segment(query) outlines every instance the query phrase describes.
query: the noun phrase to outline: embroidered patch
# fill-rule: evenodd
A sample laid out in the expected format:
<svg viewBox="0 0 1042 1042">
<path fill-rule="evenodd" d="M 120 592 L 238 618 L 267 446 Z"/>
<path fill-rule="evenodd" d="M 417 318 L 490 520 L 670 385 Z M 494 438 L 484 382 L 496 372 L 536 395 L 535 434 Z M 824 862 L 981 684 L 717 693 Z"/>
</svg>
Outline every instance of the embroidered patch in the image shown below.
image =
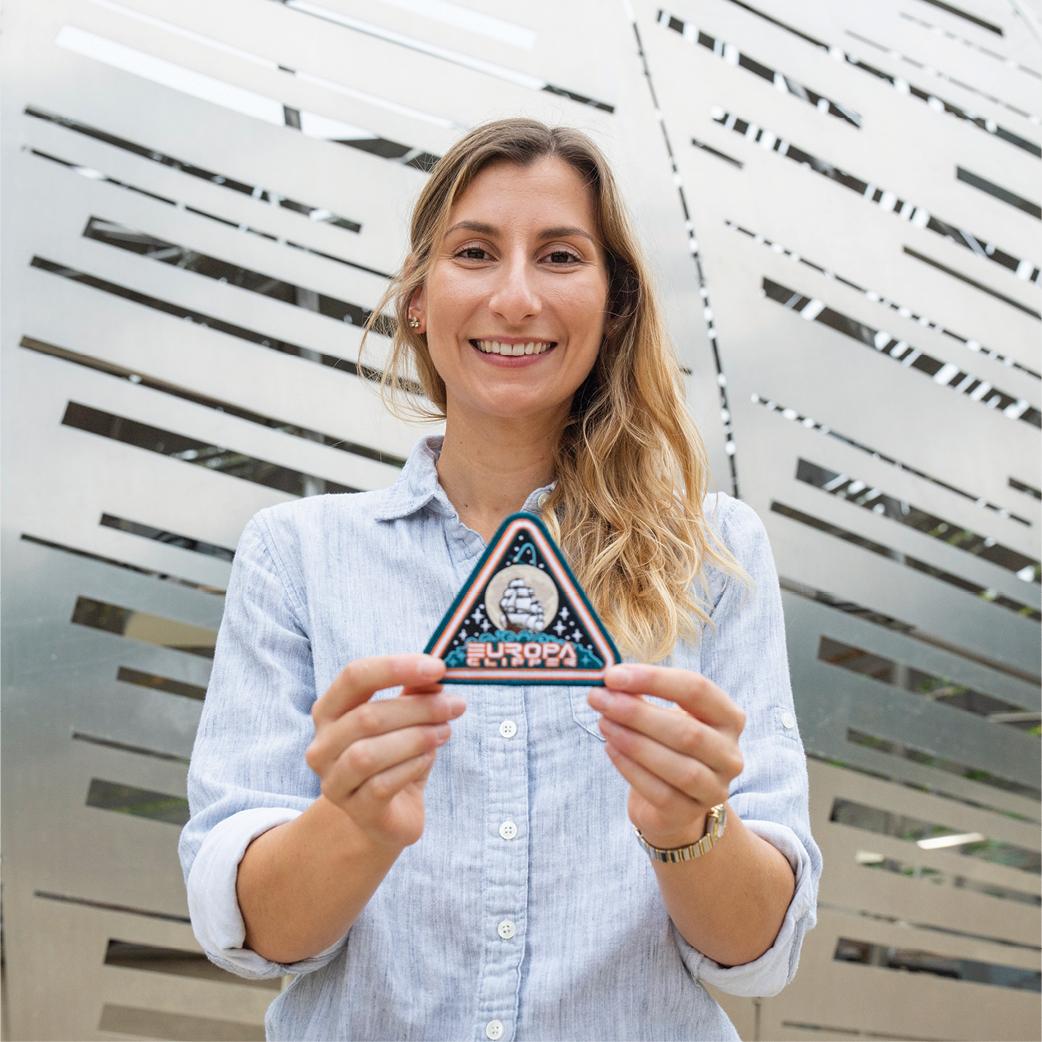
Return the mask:
<svg viewBox="0 0 1042 1042">
<path fill-rule="evenodd" d="M 427 644 L 425 652 L 444 659 L 448 666 L 443 683 L 511 683 L 602 686 L 605 668 L 622 661 L 617 648 L 540 518 L 524 511 L 510 516 L 504 521 Z"/>
</svg>

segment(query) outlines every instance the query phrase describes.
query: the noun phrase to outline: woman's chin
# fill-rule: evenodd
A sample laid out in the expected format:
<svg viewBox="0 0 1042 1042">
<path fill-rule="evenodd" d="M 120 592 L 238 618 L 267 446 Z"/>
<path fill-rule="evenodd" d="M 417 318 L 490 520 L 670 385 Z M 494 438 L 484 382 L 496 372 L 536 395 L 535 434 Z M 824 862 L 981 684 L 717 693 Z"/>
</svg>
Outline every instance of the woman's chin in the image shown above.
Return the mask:
<svg viewBox="0 0 1042 1042">
<path fill-rule="evenodd" d="M 504 422 L 519 422 L 527 420 L 543 422 L 559 414 L 563 417 L 567 414 L 567 402 L 548 401 L 546 394 L 526 393 L 521 389 L 514 387 L 495 394 L 486 394 L 465 403 L 457 402 L 457 411 L 466 411 L 477 419 L 486 418 L 490 420 Z"/>
</svg>

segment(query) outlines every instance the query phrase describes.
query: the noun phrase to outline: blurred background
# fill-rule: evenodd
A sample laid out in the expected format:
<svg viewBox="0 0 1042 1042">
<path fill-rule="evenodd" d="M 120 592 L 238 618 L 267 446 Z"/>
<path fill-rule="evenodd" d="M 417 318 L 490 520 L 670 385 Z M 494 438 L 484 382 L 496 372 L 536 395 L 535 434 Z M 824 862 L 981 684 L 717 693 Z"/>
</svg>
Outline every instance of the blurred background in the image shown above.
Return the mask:
<svg viewBox="0 0 1042 1042">
<path fill-rule="evenodd" d="M 656 273 L 687 382 L 688 402 L 712 455 L 713 486 L 745 499 L 766 523 L 780 572 L 799 725 L 809 754 L 813 829 L 826 857 L 817 928 L 808 937 L 796 983 L 770 1000 L 721 998 L 745 1039 L 1039 1039 L 1040 1001 L 1040 477 L 1042 51 L 1041 0 L 676 0 L 664 6 L 639 0 L 221 0 L 7 0 L 3 36 L 3 881 L 4 1037 L 18 1039 L 257 1039 L 279 981 L 245 982 L 209 965 L 192 939 L 175 843 L 186 816 L 185 773 L 209 673 L 230 563 L 242 525 L 258 509 L 293 497 L 387 486 L 422 429 L 391 419 L 357 371 L 359 330 L 406 251 L 406 219 L 433 161 L 475 123 L 518 113 L 587 130 L 611 158 Z M 389 340 L 374 336 L 366 362 L 379 367 Z"/>
</svg>

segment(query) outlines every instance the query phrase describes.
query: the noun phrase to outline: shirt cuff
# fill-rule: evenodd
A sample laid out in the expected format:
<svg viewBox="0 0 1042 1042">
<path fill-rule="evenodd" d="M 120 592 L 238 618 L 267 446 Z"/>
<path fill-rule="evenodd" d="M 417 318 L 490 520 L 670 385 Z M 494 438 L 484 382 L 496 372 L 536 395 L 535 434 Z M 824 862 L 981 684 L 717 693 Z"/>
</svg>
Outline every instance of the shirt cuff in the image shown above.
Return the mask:
<svg viewBox="0 0 1042 1042">
<path fill-rule="evenodd" d="M 238 976 L 255 979 L 269 978 L 289 974 L 303 974 L 320 968 L 332 960 L 346 941 L 347 933 L 328 948 L 309 958 L 286 964 L 273 962 L 244 947 L 245 925 L 238 902 L 236 890 L 238 867 L 251 841 L 270 829 L 295 819 L 303 811 L 287 808 L 254 808 L 235 813 L 219 822 L 207 834 L 191 867 L 187 882 L 188 908 L 195 937 L 209 959 L 218 966 Z"/>
<path fill-rule="evenodd" d="M 795 890 L 778 933 L 771 947 L 754 961 L 726 968 L 688 944 L 674 924 L 670 924 L 684 964 L 694 979 L 703 981 L 733 995 L 767 997 L 777 994 L 795 977 L 804 936 L 816 924 L 816 895 L 810 858 L 803 844 L 789 827 L 773 822 L 742 819 L 744 826 L 783 852 L 793 869 L 796 880 Z"/>
</svg>

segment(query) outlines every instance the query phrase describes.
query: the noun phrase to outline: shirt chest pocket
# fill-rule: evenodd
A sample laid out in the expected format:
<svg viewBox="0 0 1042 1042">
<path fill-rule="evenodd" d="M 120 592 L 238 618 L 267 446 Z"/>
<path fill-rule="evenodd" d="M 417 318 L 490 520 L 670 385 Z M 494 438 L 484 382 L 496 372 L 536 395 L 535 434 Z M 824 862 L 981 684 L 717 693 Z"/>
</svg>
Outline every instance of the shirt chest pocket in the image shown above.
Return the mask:
<svg viewBox="0 0 1042 1042">
<path fill-rule="evenodd" d="M 601 713 L 588 704 L 587 698 L 590 689 L 586 687 L 569 688 L 569 695 L 572 719 L 576 725 L 589 735 L 604 743 L 605 739 L 599 728 L 598 723 L 601 717 Z M 677 705 L 672 700 L 644 694 L 643 699 L 651 705 L 670 710 L 677 710 Z"/>
<path fill-rule="evenodd" d="M 600 712 L 589 705 L 587 699 L 590 689 L 586 687 L 568 687 L 568 694 L 572 719 L 577 727 L 599 741 L 604 742 L 604 736 L 597 725 L 601 716 Z"/>
</svg>

